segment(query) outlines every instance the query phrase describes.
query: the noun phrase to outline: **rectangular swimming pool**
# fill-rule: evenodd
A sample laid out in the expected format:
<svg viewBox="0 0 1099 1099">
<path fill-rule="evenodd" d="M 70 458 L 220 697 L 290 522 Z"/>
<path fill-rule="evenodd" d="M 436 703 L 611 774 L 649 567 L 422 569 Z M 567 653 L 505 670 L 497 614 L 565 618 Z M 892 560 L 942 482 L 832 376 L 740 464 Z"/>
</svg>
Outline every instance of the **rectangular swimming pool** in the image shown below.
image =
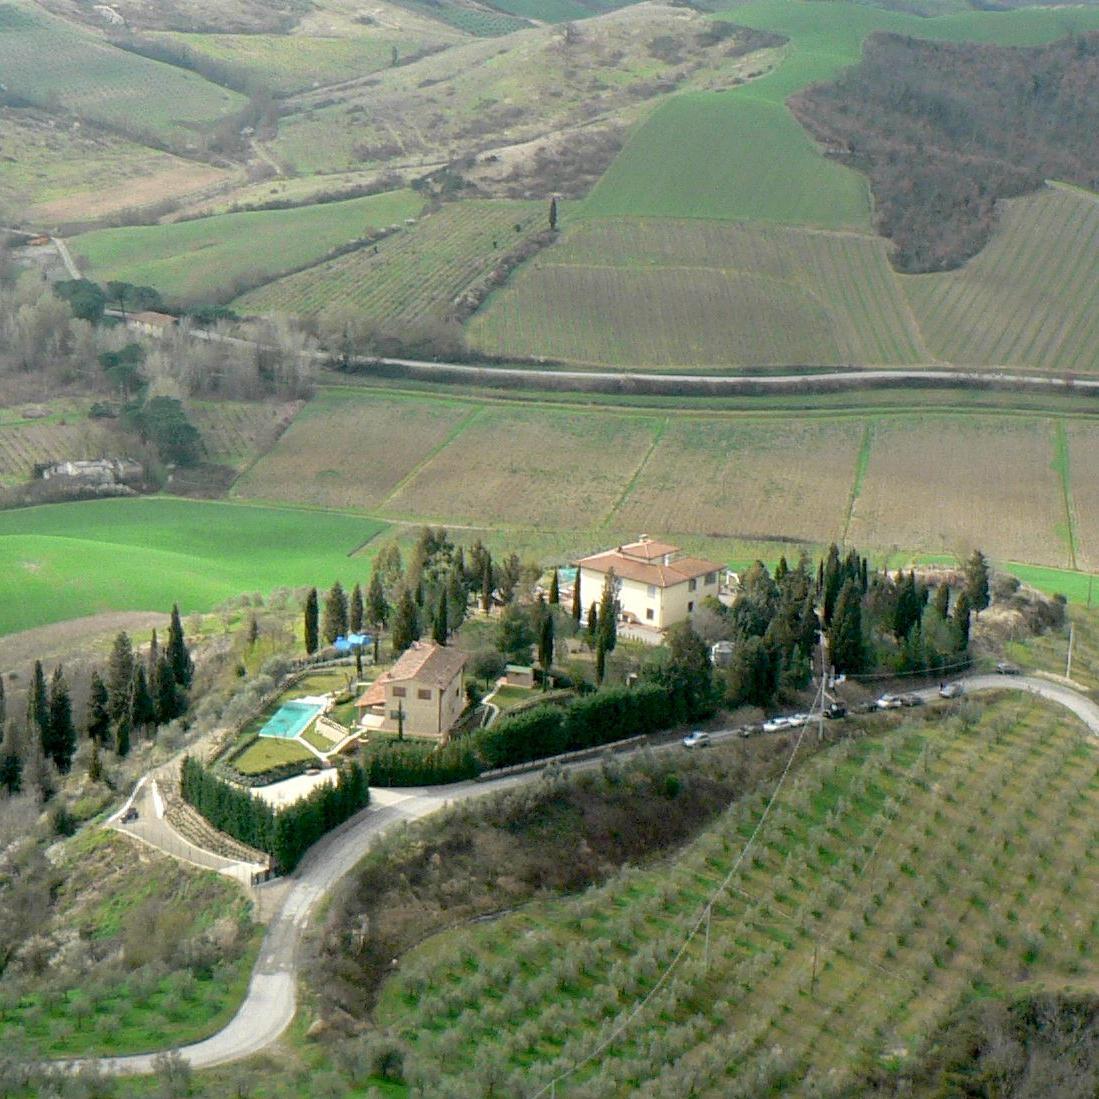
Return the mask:
<svg viewBox="0 0 1099 1099">
<path fill-rule="evenodd" d="M 283 703 L 259 731 L 260 736 L 289 739 L 297 737 L 322 712 L 323 707 L 314 703 L 292 702 Z"/>
</svg>

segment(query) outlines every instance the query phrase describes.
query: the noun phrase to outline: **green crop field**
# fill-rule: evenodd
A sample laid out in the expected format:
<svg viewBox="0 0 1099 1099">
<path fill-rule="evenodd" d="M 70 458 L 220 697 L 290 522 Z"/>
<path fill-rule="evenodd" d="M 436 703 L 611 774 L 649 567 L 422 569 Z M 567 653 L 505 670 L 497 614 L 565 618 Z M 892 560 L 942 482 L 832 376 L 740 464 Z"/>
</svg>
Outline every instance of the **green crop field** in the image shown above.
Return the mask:
<svg viewBox="0 0 1099 1099">
<path fill-rule="evenodd" d="M 881 239 L 867 235 L 662 219 L 592 219 L 579 222 L 556 244 L 525 265 L 470 323 L 471 343 L 497 356 L 543 356 L 564 361 L 614 366 L 720 368 L 738 365 L 903 364 L 927 359 Z"/>
<path fill-rule="evenodd" d="M 1037 703 L 1011 700 L 989 705 L 976 714 L 931 713 L 880 736 L 867 736 L 829 748 L 792 773 L 764 820 L 769 788 L 742 799 L 680 855 L 648 869 L 627 868 L 606 885 L 570 899 L 536 902 L 498 920 L 436 935 L 409 953 L 382 993 L 376 1017 L 442 1073 L 450 1090 L 474 1089 L 490 1065 L 503 1091 L 520 1082 L 527 1095 L 585 1057 L 604 1037 L 623 1029 L 594 1060 L 556 1088 L 557 1095 L 647 1093 L 729 1096 L 845 1094 L 857 1073 L 912 1056 L 961 999 L 1012 991 L 1021 972 L 1039 987 L 1089 987 L 1096 975 L 1096 812 L 1099 808 L 1099 764 L 1082 725 Z M 669 981 L 656 982 L 687 941 Z M 713 897 L 708 936 L 701 923 Z M 630 1019 L 635 1006 L 652 994 L 641 1014 Z M 746 859 L 739 857 L 759 825 Z"/>
<path fill-rule="evenodd" d="M 939 358 L 956 364 L 1009 365 L 1064 372 L 1093 372 L 1099 369 L 1099 196 L 1066 188 L 1048 188 L 1040 194 L 1007 202 L 1001 223 L 990 243 L 960 270 L 944 274 L 907 276 L 902 281 L 928 344 Z"/>
<path fill-rule="evenodd" d="M 5 633 L 109 610 L 167 609 L 176 601 L 185 613 L 207 610 L 243 592 L 268 592 L 277 588 L 329 583 L 338 578 L 350 579 L 353 569 L 347 557 L 384 529 L 383 524 L 367 518 L 321 512 L 159 498 L 143 498 L 52 505 L 0 513 L 0 559 L 4 578 L 0 583 L 0 631 Z"/>
<path fill-rule="evenodd" d="M 241 282 L 258 282 L 321 259 L 334 248 L 419 214 L 424 202 L 411 191 L 397 191 L 344 201 L 282 210 L 244 212 L 161 225 L 99 230 L 73 237 L 70 245 L 75 255 L 81 257 L 90 277 L 100 280 L 118 279 L 156 287 L 169 299 L 188 303 L 230 295 Z"/>
<path fill-rule="evenodd" d="M 103 40 L 22 1 L 0 4 L 0 70 L 8 90 L 39 106 L 56 103 L 79 116 L 112 125 L 130 133 L 149 133 L 179 146 L 194 142 L 194 125 L 213 122 L 245 105 L 244 97 L 213 84 L 192 73 L 141 57 L 106 44 Z"/>
<path fill-rule="evenodd" d="M 745 219 L 827 227 L 868 227 L 870 212 L 866 183 L 861 176 L 825 159 L 785 106 L 785 98 L 815 81 L 830 80 L 840 69 L 858 62 L 863 38 L 879 29 L 931 38 L 990 41 L 1011 46 L 1049 41 L 1071 31 L 1099 27 L 1099 10 L 1075 8 L 1068 22 L 1064 13 L 1051 9 L 996 13 L 980 12 L 925 18 L 843 2 L 817 3 L 810 0 L 759 0 L 737 5 L 720 17 L 744 25 L 785 35 L 790 39 L 782 64 L 771 74 L 726 91 L 677 96 L 659 109 L 634 134 L 584 204 L 588 216 L 627 215 Z"/>
<path fill-rule="evenodd" d="M 285 313 L 312 317 L 329 305 L 348 304 L 360 308 L 367 321 L 393 322 L 443 316 L 451 310 L 455 297 L 478 279 L 488 274 L 510 248 L 517 246 L 525 236 L 542 227 L 545 211 L 542 203 L 471 200 L 450 204 L 419 222 L 413 229 L 395 234 L 371 248 L 358 251 L 273 282 L 234 301 L 232 307 L 243 313 Z"/>
</svg>

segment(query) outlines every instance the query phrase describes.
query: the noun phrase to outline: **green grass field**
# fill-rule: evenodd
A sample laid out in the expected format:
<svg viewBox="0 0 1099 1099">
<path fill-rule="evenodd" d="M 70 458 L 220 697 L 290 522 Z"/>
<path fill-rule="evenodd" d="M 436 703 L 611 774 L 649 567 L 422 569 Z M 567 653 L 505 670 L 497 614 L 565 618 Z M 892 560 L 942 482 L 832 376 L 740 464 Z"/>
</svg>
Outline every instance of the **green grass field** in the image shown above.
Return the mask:
<svg viewBox="0 0 1099 1099">
<path fill-rule="evenodd" d="M 195 141 L 194 127 L 215 121 L 245 105 L 244 97 L 213 84 L 192 73 L 112 47 L 92 33 L 81 31 L 73 24 L 56 19 L 38 6 L 18 0 L 11 0 L 0 7 L 0 67 L 7 90 L 39 106 L 56 103 L 75 114 L 138 134 L 150 133 L 179 147 Z"/>
<path fill-rule="evenodd" d="M 570 228 L 559 242 L 528 263 L 497 293 L 468 326 L 472 345 L 497 356 L 541 356 L 574 363 L 651 368 L 725 369 L 740 365 L 904 364 L 927 360 L 881 239 L 868 235 L 680 220 L 584 219 Z"/>
<path fill-rule="evenodd" d="M 356 573 L 365 576 L 369 561 L 350 562 L 348 556 L 384 529 L 383 524 L 368 518 L 312 511 L 157 498 L 144 498 L 52 505 L 0 513 L 0 558 L 4 580 L 0 582 L 0 628 L 5 633 L 109 610 L 166 609 L 177 601 L 184 613 L 204 611 L 240 593 L 306 585 L 329 586 L 337 577 L 347 582 Z"/>
<path fill-rule="evenodd" d="M 261 737 L 232 762 L 233 767 L 243 774 L 256 775 L 269 771 L 278 766 L 291 763 L 306 762 L 317 759 L 305 747 L 293 740 Z M 329 746 L 326 741 L 324 751 Z"/>
<path fill-rule="evenodd" d="M 1093 372 L 1099 368 L 1099 196 L 1069 188 L 1048 188 L 1039 194 L 1007 203 L 1000 224 L 991 242 L 961 269 L 952 273 L 903 277 L 902 282 L 929 346 L 940 359 L 961 365 L 1007 365 L 1063 372 Z"/>
<path fill-rule="evenodd" d="M 419 222 L 414 228 L 392 235 L 375 248 L 364 249 L 273 282 L 233 301 L 233 308 L 243 313 L 279 312 L 312 317 L 331 304 L 352 305 L 361 309 L 366 320 L 391 323 L 443 316 L 449 312 L 456 297 L 471 284 L 488 273 L 509 249 L 516 247 L 527 234 L 541 228 L 545 210 L 541 203 L 473 200 L 450 204 Z"/>
<path fill-rule="evenodd" d="M 785 106 L 785 98 L 813 82 L 831 79 L 840 69 L 858 62 L 863 39 L 877 29 L 950 40 L 978 40 L 1014 46 L 1048 41 L 1073 30 L 1099 27 L 1099 10 L 1076 8 L 1069 16 L 1051 9 L 996 13 L 975 12 L 928 19 L 844 2 L 823 4 L 804 0 L 761 0 L 737 5 L 720 16 L 739 24 L 783 34 L 790 39 L 784 60 L 773 73 L 727 91 L 677 96 L 661 107 L 633 135 L 585 203 L 585 216 L 630 215 L 742 219 L 833 228 L 869 226 L 870 207 L 864 178 L 825 159 Z"/>
<path fill-rule="evenodd" d="M 646 870 L 627 868 L 607 885 L 564 900 L 532 904 L 504 918 L 435 936 L 412 951 L 383 991 L 376 1018 L 401 1036 L 455 1091 L 483 1084 L 487 1065 L 505 1093 L 513 1083 L 529 1093 L 578 1063 L 621 1023 L 624 1032 L 557 1089 L 557 1095 L 645 1093 L 741 1096 L 820 1094 L 818 1084 L 842 1095 L 857 1071 L 909 1057 L 960 1000 L 1011 990 L 1022 977 L 1041 987 L 1090 987 L 1096 975 L 1095 811 L 1099 806 L 1099 768 L 1081 725 L 1038 704 L 1009 700 L 957 716 L 931 714 L 887 733 L 837 744 L 805 764 L 786 783 L 744 862 L 736 862 L 762 815 L 769 789 L 743 799 L 676 858 Z M 656 984 L 715 894 L 711 925 L 691 938 L 669 982 Z M 633 1007 L 652 992 L 647 1008 L 631 1022 Z"/>
<path fill-rule="evenodd" d="M 118 279 L 156 287 L 171 301 L 192 302 L 227 296 L 243 282 L 267 281 L 298 267 L 321 260 L 330 250 L 419 214 L 424 202 L 411 191 L 403 190 L 331 203 L 280 210 L 234 213 L 169 224 L 98 230 L 71 239 L 71 250 L 84 260 L 88 275 L 98 280 Z"/>
</svg>

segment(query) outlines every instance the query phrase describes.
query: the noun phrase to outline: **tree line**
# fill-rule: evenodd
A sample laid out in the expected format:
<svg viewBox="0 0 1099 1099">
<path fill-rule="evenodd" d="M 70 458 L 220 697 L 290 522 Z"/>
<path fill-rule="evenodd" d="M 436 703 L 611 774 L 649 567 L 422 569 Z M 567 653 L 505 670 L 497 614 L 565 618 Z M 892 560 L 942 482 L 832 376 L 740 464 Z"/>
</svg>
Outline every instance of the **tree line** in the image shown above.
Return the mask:
<svg viewBox="0 0 1099 1099">
<path fill-rule="evenodd" d="M 121 758 L 130 752 L 133 735 L 154 733 L 157 728 L 185 712 L 194 669 L 177 604 L 171 612 L 167 644 L 160 646 L 155 629 L 145 659 L 138 658 L 129 635 L 123 630 L 115 638 L 106 669 L 92 672 L 83 730 L 91 744 L 87 775 L 95 782 L 103 778 L 101 751 L 111 751 Z M 5 728 L 0 753 L 0 786 L 10 794 L 36 787 L 44 798 L 52 794 L 51 769 L 62 775 L 70 772 L 78 745 L 80 730 L 74 717 L 70 687 L 62 666 L 57 665 L 48 680 L 41 660 L 35 660 L 28 690 L 26 712 L 22 725 L 7 718 L 2 676 L 0 680 L 0 724 Z"/>
<path fill-rule="evenodd" d="M 370 796 L 366 769 L 356 763 L 341 765 L 336 783 L 318 786 L 307 796 L 278 811 L 259 798 L 220 779 L 195 759 L 187 756 L 181 766 L 181 793 L 184 799 L 217 829 L 270 856 L 278 868 L 285 872 L 293 871 L 305 853 L 317 840 L 367 806 Z"/>
</svg>

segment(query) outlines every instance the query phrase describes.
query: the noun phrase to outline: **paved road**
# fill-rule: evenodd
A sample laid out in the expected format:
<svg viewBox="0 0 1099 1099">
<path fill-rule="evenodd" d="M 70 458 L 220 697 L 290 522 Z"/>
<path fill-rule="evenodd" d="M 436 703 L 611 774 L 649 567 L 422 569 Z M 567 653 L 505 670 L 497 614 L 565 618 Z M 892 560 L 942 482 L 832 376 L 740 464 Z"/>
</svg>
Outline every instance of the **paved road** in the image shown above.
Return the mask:
<svg viewBox="0 0 1099 1099">
<path fill-rule="evenodd" d="M 303 935 L 315 906 L 344 875 L 351 871 L 376 839 L 398 823 L 423 818 L 448 804 L 538 779 L 538 772 L 516 775 L 485 783 L 466 782 L 443 788 L 372 791 L 373 804 L 318 843 L 289 881 L 289 891 L 268 927 L 246 996 L 233 1020 L 214 1036 L 180 1050 L 194 1068 L 205 1068 L 246 1058 L 274 1043 L 289 1026 L 296 1012 L 296 988 Z M 967 693 L 989 690 L 1017 690 L 1032 693 L 1068 709 L 1086 724 L 1092 735 L 1099 737 L 1099 705 L 1070 688 L 1037 677 L 985 675 L 965 679 Z M 99 1060 L 102 1068 L 119 1073 L 147 1073 L 153 1070 L 154 1054 Z M 918 692 L 925 698 L 938 697 L 936 688 Z M 733 730 L 721 730 L 714 739 L 736 736 Z"/>
</svg>

